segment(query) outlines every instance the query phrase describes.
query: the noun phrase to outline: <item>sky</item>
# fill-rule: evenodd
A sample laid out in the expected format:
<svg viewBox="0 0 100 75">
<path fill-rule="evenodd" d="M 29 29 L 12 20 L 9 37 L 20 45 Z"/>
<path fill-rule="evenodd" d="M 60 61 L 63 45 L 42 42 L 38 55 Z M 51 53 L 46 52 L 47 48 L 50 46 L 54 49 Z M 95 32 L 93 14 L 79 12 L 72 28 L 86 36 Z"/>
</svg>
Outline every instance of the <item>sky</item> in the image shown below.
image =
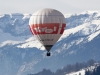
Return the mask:
<svg viewBox="0 0 100 75">
<path fill-rule="evenodd" d="M 0 0 L 0 14 L 5 14 L 16 13 L 31 14 L 35 13 L 36 11 L 46 8 L 50 8 L 55 9 L 63 13 L 64 14 L 70 14 L 81 13 L 85 11 L 99 11 L 100 9 L 100 0 Z"/>
</svg>

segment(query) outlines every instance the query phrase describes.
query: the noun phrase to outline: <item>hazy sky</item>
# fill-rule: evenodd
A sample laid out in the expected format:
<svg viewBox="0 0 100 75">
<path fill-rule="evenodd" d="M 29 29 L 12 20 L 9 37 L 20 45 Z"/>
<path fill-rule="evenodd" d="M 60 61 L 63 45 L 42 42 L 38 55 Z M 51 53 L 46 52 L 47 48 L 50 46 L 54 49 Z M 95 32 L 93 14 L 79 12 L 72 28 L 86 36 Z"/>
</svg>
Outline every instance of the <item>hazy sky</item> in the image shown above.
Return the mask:
<svg viewBox="0 0 100 75">
<path fill-rule="evenodd" d="M 63 13 L 64 14 L 80 13 L 88 10 L 92 11 L 99 10 L 100 10 L 100 0 L 0 0 L 0 14 L 15 13 L 25 13 L 23 14 L 29 13 L 31 14 L 39 10 L 46 8 L 51 8 L 56 9 Z"/>
</svg>

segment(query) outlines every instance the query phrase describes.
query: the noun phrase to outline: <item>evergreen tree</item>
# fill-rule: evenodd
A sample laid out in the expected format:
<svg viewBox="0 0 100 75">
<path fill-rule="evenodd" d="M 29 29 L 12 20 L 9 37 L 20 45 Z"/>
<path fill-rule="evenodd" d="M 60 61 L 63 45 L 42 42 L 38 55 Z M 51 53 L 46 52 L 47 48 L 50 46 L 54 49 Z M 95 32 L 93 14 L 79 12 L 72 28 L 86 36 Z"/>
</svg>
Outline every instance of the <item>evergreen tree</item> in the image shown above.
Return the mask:
<svg viewBox="0 0 100 75">
<path fill-rule="evenodd" d="M 81 75 L 81 73 L 78 74 Z"/>
<path fill-rule="evenodd" d="M 100 75 L 100 66 L 99 66 L 92 71 L 94 72 L 88 71 L 90 70 L 85 71 L 85 75 Z"/>
<path fill-rule="evenodd" d="M 100 75 L 100 67 L 99 65 L 96 69 L 96 75 Z"/>
<path fill-rule="evenodd" d="M 86 70 L 85 73 L 85 75 L 90 75 L 90 71 L 88 70 Z"/>
<path fill-rule="evenodd" d="M 96 64 L 96 61 L 92 59 L 87 62 L 88 66 L 94 65 L 95 62 Z"/>
<path fill-rule="evenodd" d="M 94 69 L 92 75 L 96 75 L 96 69 Z"/>
<path fill-rule="evenodd" d="M 86 68 L 90 66 L 93 66 L 95 62 L 93 59 L 89 60 L 88 62 L 85 63 L 84 61 L 83 63 L 79 63 L 77 62 L 76 63 L 72 65 L 72 64 L 69 64 L 64 67 L 64 68 L 61 69 L 58 69 L 55 73 L 52 72 L 50 70 L 44 69 L 41 72 L 38 72 L 37 74 L 33 74 L 33 75 L 64 75 L 72 72 L 75 72 L 80 70 L 84 68 Z M 93 72 L 89 71 L 89 70 L 85 71 L 85 75 L 100 75 L 99 73 L 100 73 L 100 66 L 95 69 Z M 81 75 L 81 73 L 78 74 Z M 28 74 L 28 75 L 31 75 L 31 74 Z M 98 72 L 99 72 L 99 73 Z"/>
</svg>

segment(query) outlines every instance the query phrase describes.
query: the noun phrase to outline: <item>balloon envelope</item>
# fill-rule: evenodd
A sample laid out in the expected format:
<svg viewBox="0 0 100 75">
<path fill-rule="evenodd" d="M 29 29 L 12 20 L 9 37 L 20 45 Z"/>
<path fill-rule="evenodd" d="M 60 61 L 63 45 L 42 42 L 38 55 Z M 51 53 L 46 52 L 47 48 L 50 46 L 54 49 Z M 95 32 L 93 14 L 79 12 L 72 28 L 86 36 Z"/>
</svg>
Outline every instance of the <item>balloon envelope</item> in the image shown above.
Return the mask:
<svg viewBox="0 0 100 75">
<path fill-rule="evenodd" d="M 54 9 L 44 9 L 39 11 L 38 11 L 31 16 L 29 22 L 29 26 L 31 31 L 41 44 L 45 47 L 47 51 L 51 51 L 50 50 L 52 47 L 58 40 L 63 33 L 66 26 L 65 18 L 64 17 L 62 13 Z"/>
</svg>

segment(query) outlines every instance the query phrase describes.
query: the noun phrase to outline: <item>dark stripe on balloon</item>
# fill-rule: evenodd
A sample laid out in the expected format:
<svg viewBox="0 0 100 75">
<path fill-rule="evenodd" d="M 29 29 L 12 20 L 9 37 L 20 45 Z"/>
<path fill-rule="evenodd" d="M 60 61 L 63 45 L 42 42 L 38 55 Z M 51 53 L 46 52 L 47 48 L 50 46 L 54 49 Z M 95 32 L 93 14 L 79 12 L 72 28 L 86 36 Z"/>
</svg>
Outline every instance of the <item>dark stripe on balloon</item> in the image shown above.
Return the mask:
<svg viewBox="0 0 100 75">
<path fill-rule="evenodd" d="M 45 45 L 45 47 L 52 47 L 54 45 Z"/>
</svg>

